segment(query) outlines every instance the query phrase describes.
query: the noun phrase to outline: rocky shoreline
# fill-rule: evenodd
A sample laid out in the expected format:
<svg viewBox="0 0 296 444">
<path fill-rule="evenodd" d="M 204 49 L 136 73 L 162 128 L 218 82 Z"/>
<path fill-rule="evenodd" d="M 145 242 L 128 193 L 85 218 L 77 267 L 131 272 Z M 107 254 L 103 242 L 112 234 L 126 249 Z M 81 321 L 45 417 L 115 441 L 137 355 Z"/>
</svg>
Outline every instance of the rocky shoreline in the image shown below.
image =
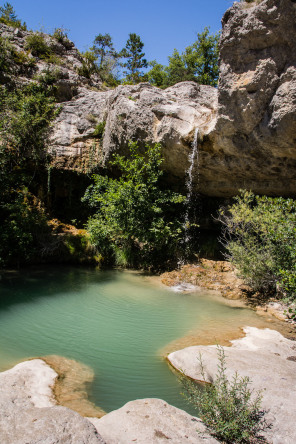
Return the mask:
<svg viewBox="0 0 296 444">
<path fill-rule="evenodd" d="M 290 324 L 294 327 L 295 323 L 286 313 L 288 305 L 274 298 L 270 299 L 263 295 L 253 291 L 250 287 L 245 284 L 243 280 L 238 277 L 234 266 L 230 263 L 226 261 L 218 261 L 205 259 L 201 259 L 198 263 L 185 265 L 178 270 L 161 274 L 161 282 L 165 285 L 171 287 L 179 287 L 182 291 L 182 285 L 184 291 L 191 286 L 205 289 L 219 291 L 225 299 L 232 301 L 240 301 L 241 305 L 255 309 L 258 314 L 275 316 L 279 321 L 284 321 Z"/>
<path fill-rule="evenodd" d="M 231 347 L 223 347 L 226 358 L 226 374 L 229 380 L 233 377 L 237 371 L 240 376 L 251 378 L 251 388 L 255 391 L 263 391 L 262 406 L 267 412 L 266 419 L 273 426 L 264 433 L 268 442 L 275 444 L 290 444 L 296 441 L 295 421 L 296 409 L 295 403 L 296 389 L 296 342 L 285 338 L 278 332 L 268 329 L 261 330 L 253 327 L 246 327 L 244 330 L 246 337 L 233 341 Z M 190 347 L 171 353 L 168 357 L 169 362 L 178 370 L 183 372 L 186 376 L 199 381 L 204 381 L 197 358 L 201 352 L 207 382 L 211 382 L 217 373 L 218 359 L 216 346 L 211 346 L 198 346 Z"/>
<path fill-rule="evenodd" d="M 75 444 L 104 443 L 108 444 L 153 443 L 162 443 L 165 438 L 174 444 L 193 443 L 205 443 L 214 444 L 219 442 L 211 436 L 199 418 L 192 416 L 160 399 L 142 399 L 129 402 L 117 410 L 111 412 L 102 417 L 83 417 L 69 408 L 58 405 L 54 395 L 54 385 L 59 376 L 43 359 L 33 359 L 19 364 L 7 371 L 0 373 L 0 426 L 2 442 L 6 444 L 36 444 L 40 442 L 47 444 L 71 443 Z M 266 432 L 266 439 L 272 444 L 290 444 L 296 440 L 294 422 L 296 407 L 294 402 L 296 393 L 296 342 L 284 337 L 277 331 L 252 327 L 244 327 L 245 337 L 232 341 L 232 347 L 224 347 L 227 364 L 227 375 L 230 379 L 236 371 L 242 376 L 250 376 L 252 390 L 263 390 L 263 408 L 268 411 L 267 418 L 272 425 L 271 429 Z M 192 346 L 169 354 L 168 360 L 175 369 L 196 380 L 202 380 L 197 359 L 198 353 L 202 354 L 207 381 L 211 381 L 217 371 L 217 354 L 216 345 L 208 346 Z"/>
</svg>

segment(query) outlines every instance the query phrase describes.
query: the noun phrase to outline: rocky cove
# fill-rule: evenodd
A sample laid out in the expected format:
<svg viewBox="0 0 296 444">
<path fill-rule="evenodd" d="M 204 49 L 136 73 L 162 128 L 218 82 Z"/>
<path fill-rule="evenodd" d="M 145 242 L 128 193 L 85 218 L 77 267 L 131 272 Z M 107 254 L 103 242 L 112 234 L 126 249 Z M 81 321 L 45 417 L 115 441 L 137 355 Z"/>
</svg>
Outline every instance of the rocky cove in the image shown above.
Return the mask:
<svg viewBox="0 0 296 444">
<path fill-rule="evenodd" d="M 236 195 L 241 188 L 270 196 L 295 197 L 295 180 L 296 153 L 295 140 L 296 82 L 295 59 L 295 3 L 290 0 L 265 0 L 261 2 L 236 3 L 224 13 L 220 45 L 220 74 L 218 88 L 186 81 L 164 89 L 145 83 L 134 85 L 120 85 L 113 89 L 105 88 L 97 77 L 87 79 L 77 74 L 76 68 L 82 65 L 81 56 L 73 45 L 67 48 L 56 43 L 56 51 L 66 63 L 60 68 L 60 77 L 57 82 L 58 100 L 62 108 L 52 127 L 48 151 L 52 154 L 50 206 L 62 209 L 72 196 L 81 193 L 81 182 L 87 181 L 94 165 L 114 174 L 108 163 L 113 153 L 128 154 L 128 141 L 137 140 L 141 146 L 161 142 L 164 159 L 164 180 L 177 190 L 184 189 L 194 137 L 198 129 L 198 175 L 193 173 L 193 189 L 204 203 L 203 215 L 206 228 L 214 222 L 209 222 L 214 207 Z M 59 375 L 58 366 L 48 359 L 37 358 L 21 363 L 12 369 L 1 373 L 1 398 L 0 435 L 4 444 L 45 443 L 159 443 L 168 440 L 173 443 L 216 442 L 199 419 L 161 399 L 149 398 L 134 400 L 100 418 L 94 413 L 85 418 L 67 407 L 59 406 L 54 388 Z M 296 356 L 293 326 L 282 327 L 282 333 L 268 328 L 264 329 L 242 324 L 243 332 L 221 338 L 226 353 L 229 379 L 237 370 L 241 375 L 251 376 L 253 390 L 263 390 L 263 408 L 268 410 L 268 419 L 274 426 L 264 434 L 267 441 L 276 444 L 292 444 L 296 439 L 294 427 L 295 409 L 295 365 Z M 211 381 L 216 371 L 217 361 L 214 339 L 205 344 L 204 338 L 184 335 L 179 344 L 184 349 L 177 351 L 176 342 L 164 344 L 172 352 L 166 357 L 172 366 L 194 380 L 202 380 L 195 357 L 201 352 L 205 363 L 207 382 Z M 21 51 L 30 32 L 0 24 L 1 34 Z M 223 292 L 229 298 L 241 297 L 245 289 L 240 281 L 236 286 L 226 281 Z M 176 274 L 162 276 L 166 283 L 175 285 L 184 281 L 200 285 L 189 278 L 184 279 Z M 205 273 L 209 288 L 220 291 L 219 278 L 212 279 L 211 273 Z M 47 184 L 45 180 L 38 190 L 39 198 L 44 197 Z M 40 73 L 44 68 L 44 62 L 39 59 L 37 67 Z M 98 136 L 95 132 L 99 124 L 103 129 Z M 77 404 L 86 402 L 79 394 Z M 22 75 L 19 81 L 26 82 L 26 76 Z"/>
<path fill-rule="evenodd" d="M 178 370 L 182 370 L 192 378 L 199 379 L 198 352 L 202 350 L 209 379 L 216 372 L 216 345 L 198 346 L 194 344 L 225 344 L 229 376 L 237 370 L 243 375 L 251 374 L 253 389 L 264 388 L 264 408 L 269 408 L 268 420 L 274 425 L 266 437 L 273 442 L 294 442 L 293 419 L 294 415 L 293 398 L 295 342 L 293 338 L 294 330 L 269 315 L 259 316 L 249 309 L 244 309 L 235 301 L 233 308 L 225 303 L 219 293 L 206 293 L 202 290 L 175 292 L 160 285 L 160 280 L 150 276 L 144 278 L 137 273 L 119 272 L 107 275 L 103 272 L 76 270 L 74 278 L 72 270 L 38 270 L 25 274 L 21 282 L 17 277 L 10 277 L 10 302 L 1 307 L 0 320 L 1 354 L 0 367 L 39 351 L 46 353 L 53 351 L 80 360 L 84 364 L 58 356 L 48 356 L 27 360 L 0 374 L 1 384 L 1 437 L 4 443 L 45 442 L 100 442 L 100 435 L 105 442 L 129 443 L 136 439 L 141 443 L 156 442 L 169 438 L 173 442 L 218 442 L 208 434 L 200 420 L 174 405 L 181 405 L 177 395 L 182 388 L 174 383 L 175 376 L 166 368 L 165 358 Z M 289 411 L 282 403 L 282 393 L 288 401 Z M 143 398 L 125 403 L 123 399 Z M 267 368 L 270 364 L 276 371 L 271 373 Z M 98 405 L 110 411 L 106 415 Z M 240 331 L 243 325 L 253 325 Z M 144 393 L 151 394 L 149 398 L 142 397 Z M 159 399 L 156 394 L 163 396 L 165 400 Z M 238 335 L 243 338 L 233 342 Z M 281 331 L 288 339 L 274 329 Z M 162 343 L 162 350 L 156 350 Z"/>
</svg>

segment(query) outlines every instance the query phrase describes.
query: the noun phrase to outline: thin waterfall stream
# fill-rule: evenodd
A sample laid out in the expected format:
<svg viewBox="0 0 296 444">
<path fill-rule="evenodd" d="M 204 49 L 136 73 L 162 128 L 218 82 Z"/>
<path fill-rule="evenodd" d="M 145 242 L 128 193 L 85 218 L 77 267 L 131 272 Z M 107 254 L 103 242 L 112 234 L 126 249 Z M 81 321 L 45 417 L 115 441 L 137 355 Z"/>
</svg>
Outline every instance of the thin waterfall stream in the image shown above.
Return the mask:
<svg viewBox="0 0 296 444">
<path fill-rule="evenodd" d="M 187 178 L 186 181 L 187 194 L 186 197 L 186 209 L 184 219 L 184 229 L 185 227 L 184 243 L 185 257 L 187 257 L 189 251 L 191 237 L 190 230 L 190 211 L 192 203 L 193 189 L 193 184 L 195 165 L 197 168 L 197 174 L 196 178 L 197 182 L 199 177 L 198 166 L 199 161 L 198 142 L 199 130 L 200 129 L 196 128 L 194 134 L 194 138 L 191 146 L 192 149 L 188 157 L 189 163 L 189 167 L 186 173 Z M 184 257 L 179 262 L 179 266 L 184 265 Z"/>
</svg>

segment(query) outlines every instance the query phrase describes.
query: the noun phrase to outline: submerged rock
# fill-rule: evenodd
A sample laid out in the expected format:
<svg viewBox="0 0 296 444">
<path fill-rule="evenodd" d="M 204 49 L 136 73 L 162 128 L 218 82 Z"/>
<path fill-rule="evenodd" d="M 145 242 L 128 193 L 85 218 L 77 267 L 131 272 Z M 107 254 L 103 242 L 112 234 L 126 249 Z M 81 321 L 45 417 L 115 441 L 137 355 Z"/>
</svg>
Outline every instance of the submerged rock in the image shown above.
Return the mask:
<svg viewBox="0 0 296 444">
<path fill-rule="evenodd" d="M 296 393 L 296 365 L 294 359 L 296 359 L 296 342 L 285 338 L 278 332 L 270 329 L 258 329 L 254 327 L 246 327 L 244 330 L 246 334 L 244 338 L 232 341 L 232 347 L 223 347 L 226 358 L 227 376 L 230 380 L 237 371 L 240 376 L 248 376 L 252 380 L 250 385 L 255 391 L 263 390 L 262 407 L 268 411 L 266 416 L 268 422 L 272 423 L 272 428 L 266 432 L 267 441 L 274 444 L 290 444 L 296 441 L 295 421 L 296 409 L 295 401 Z M 207 382 L 211 382 L 216 375 L 218 362 L 216 346 L 193 346 L 172 353 L 167 357 L 171 364 L 178 370 L 182 371 L 191 378 L 202 381 L 203 379 L 198 361 L 199 352 L 201 354 Z"/>
</svg>

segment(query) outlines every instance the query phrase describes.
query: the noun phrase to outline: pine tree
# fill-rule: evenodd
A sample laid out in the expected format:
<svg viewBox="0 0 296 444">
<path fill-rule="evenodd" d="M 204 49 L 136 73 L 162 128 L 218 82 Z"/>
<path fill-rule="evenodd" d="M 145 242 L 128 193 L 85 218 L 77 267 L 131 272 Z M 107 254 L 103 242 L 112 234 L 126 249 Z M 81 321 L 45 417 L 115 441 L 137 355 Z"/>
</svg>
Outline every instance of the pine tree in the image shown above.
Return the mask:
<svg viewBox="0 0 296 444">
<path fill-rule="evenodd" d="M 26 25 L 24 22 L 22 25 L 20 20 L 18 20 L 17 16 L 13 7 L 10 3 L 6 2 L 3 7 L 0 7 L 0 14 L 1 14 L 0 18 L 0 22 L 5 24 L 9 26 L 18 27 L 23 28 L 21 29 L 26 30 Z"/>
<path fill-rule="evenodd" d="M 147 60 L 143 57 L 146 55 L 142 51 L 144 44 L 138 35 L 134 33 L 130 33 L 125 48 L 120 52 L 121 57 L 125 58 L 126 62 L 121 64 L 124 68 L 128 69 L 124 73 L 126 76 L 127 81 L 131 82 L 135 84 L 141 82 L 143 79 L 143 72 L 140 70 L 143 68 L 147 68 L 148 64 Z"/>
</svg>

